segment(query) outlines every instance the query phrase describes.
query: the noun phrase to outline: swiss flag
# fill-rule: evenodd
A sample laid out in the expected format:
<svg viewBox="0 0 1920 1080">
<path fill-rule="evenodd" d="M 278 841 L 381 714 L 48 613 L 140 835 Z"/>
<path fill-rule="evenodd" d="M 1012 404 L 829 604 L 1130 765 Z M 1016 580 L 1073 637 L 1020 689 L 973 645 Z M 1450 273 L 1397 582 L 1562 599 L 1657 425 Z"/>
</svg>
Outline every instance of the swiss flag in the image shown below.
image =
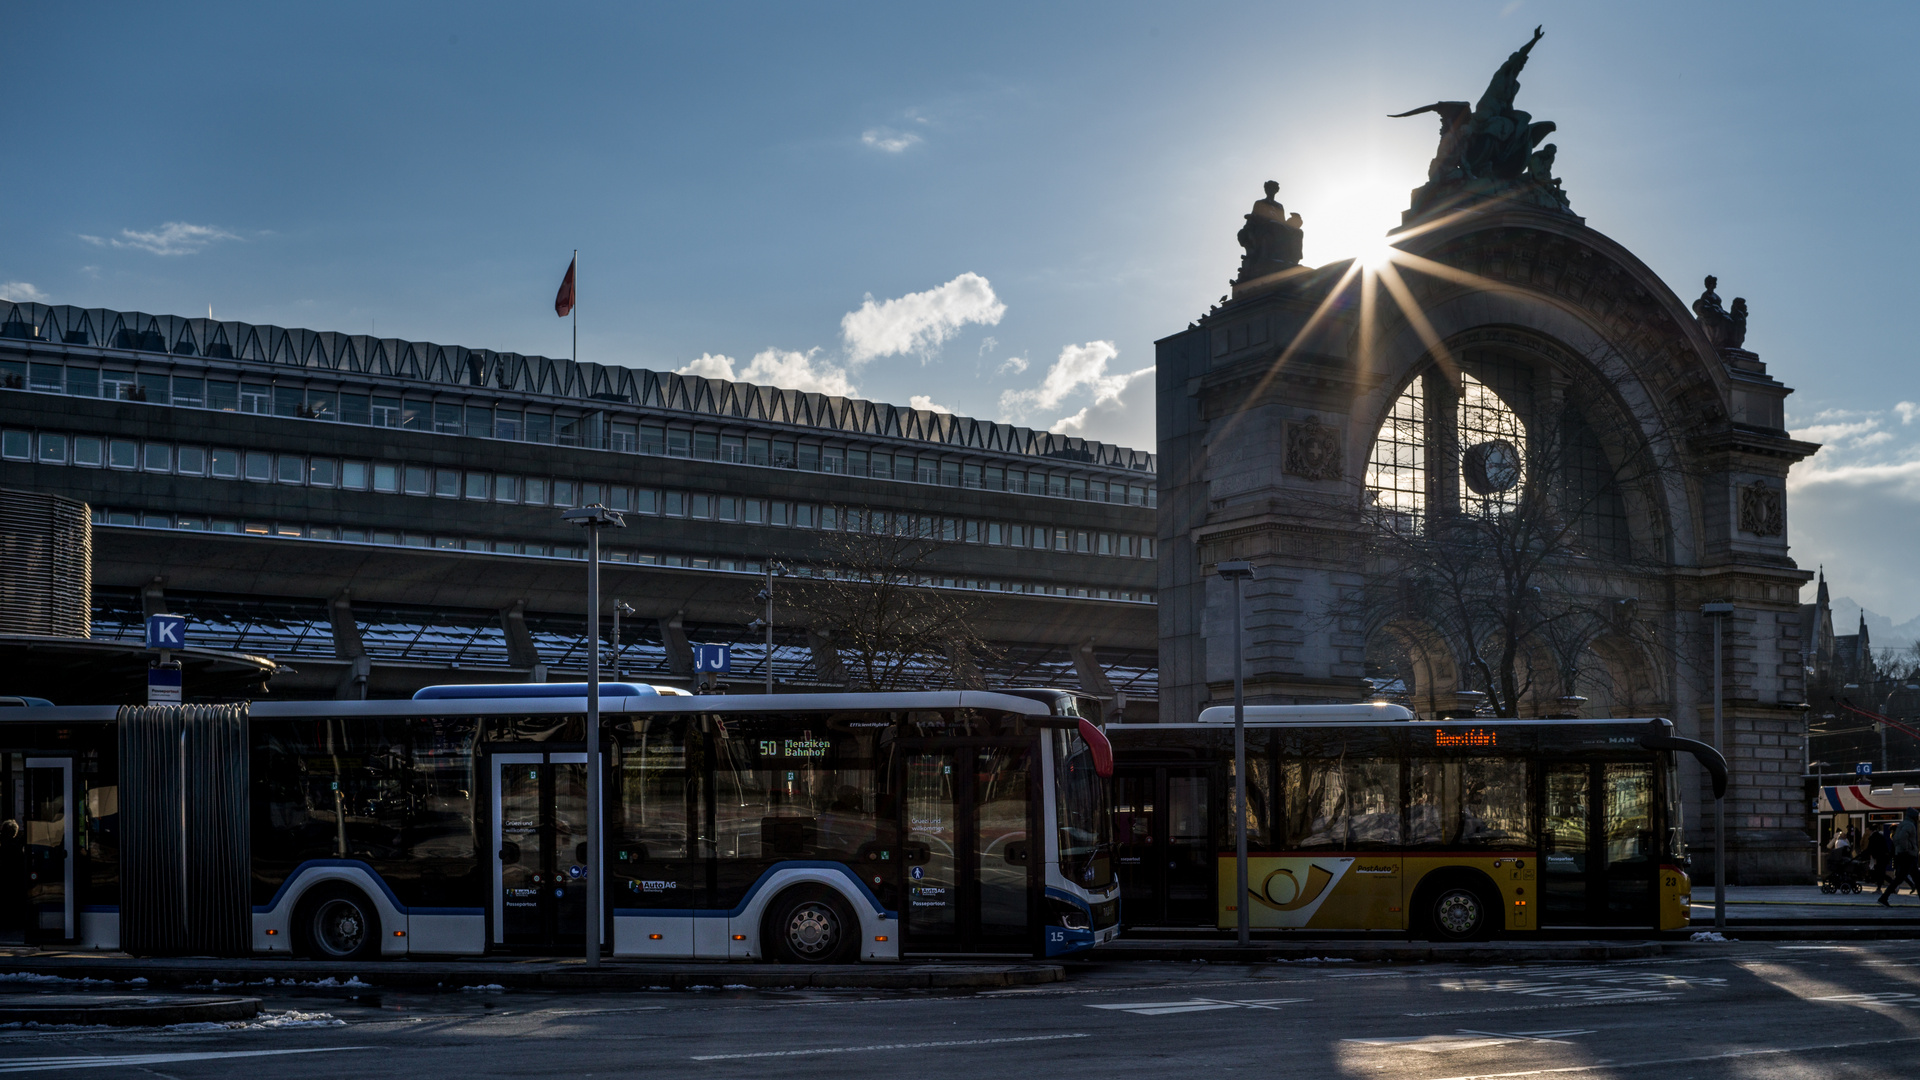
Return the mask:
<svg viewBox="0 0 1920 1080">
<path fill-rule="evenodd" d="M 571 262 L 556 296 L 554 305 L 557 316 L 564 317 L 571 313 L 575 304 L 575 264 L 578 260 L 576 255 Z"/>
</svg>

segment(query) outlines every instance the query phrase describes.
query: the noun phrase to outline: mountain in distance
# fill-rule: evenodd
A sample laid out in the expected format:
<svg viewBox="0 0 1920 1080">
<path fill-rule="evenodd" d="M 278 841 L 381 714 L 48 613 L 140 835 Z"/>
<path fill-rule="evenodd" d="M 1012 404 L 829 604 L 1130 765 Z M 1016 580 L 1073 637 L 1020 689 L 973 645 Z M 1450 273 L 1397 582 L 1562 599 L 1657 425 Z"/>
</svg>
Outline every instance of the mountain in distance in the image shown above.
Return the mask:
<svg viewBox="0 0 1920 1080">
<path fill-rule="evenodd" d="M 1920 615 L 1896 625 L 1889 617 L 1866 610 L 1864 616 L 1875 655 L 1886 649 L 1904 650 L 1911 648 L 1920 637 Z M 1861 605 L 1848 597 L 1836 597 L 1830 601 L 1834 630 L 1837 635 L 1845 635 L 1857 632 L 1862 610 Z"/>
</svg>

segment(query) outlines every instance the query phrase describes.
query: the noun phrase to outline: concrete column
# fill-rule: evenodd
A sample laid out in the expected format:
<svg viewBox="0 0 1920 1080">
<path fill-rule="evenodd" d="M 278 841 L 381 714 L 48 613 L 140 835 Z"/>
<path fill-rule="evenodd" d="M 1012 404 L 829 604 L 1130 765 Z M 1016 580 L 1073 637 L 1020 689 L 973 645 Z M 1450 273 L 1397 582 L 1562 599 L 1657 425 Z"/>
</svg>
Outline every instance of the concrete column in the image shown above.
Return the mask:
<svg viewBox="0 0 1920 1080">
<path fill-rule="evenodd" d="M 535 682 L 544 682 L 544 671 L 539 654 L 524 620 L 525 601 L 521 600 L 499 611 L 509 662 L 513 667 L 541 671 L 541 677 L 529 679 Z"/>
<path fill-rule="evenodd" d="M 371 669 L 351 606 L 349 590 L 343 590 L 328 603 L 335 657 L 350 662 L 335 688 L 335 700 L 362 700 L 366 698 Z"/>
<path fill-rule="evenodd" d="M 848 681 L 845 667 L 830 635 L 808 630 L 808 640 L 818 678 L 823 683 L 844 688 Z"/>
<path fill-rule="evenodd" d="M 1113 699 L 1116 691 L 1095 657 L 1095 641 L 1090 638 L 1086 641 L 1071 648 L 1071 652 L 1082 690 L 1105 701 Z"/>
<path fill-rule="evenodd" d="M 676 675 L 690 677 L 694 674 L 693 654 L 683 628 L 682 617 L 677 614 L 673 616 L 659 619 L 658 623 L 670 671 Z"/>
<path fill-rule="evenodd" d="M 142 588 L 143 617 L 150 617 L 154 615 L 169 614 L 164 591 L 165 578 L 155 577 Z"/>
</svg>

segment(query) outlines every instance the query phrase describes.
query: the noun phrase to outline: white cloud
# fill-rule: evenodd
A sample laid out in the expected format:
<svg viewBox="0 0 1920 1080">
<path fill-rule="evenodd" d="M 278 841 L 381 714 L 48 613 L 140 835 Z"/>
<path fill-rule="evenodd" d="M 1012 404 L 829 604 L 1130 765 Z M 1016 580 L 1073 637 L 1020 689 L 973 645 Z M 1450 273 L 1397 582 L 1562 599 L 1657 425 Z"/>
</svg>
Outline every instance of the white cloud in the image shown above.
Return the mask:
<svg viewBox="0 0 1920 1080">
<path fill-rule="evenodd" d="M 1911 424 L 1920 413 L 1920 405 L 1910 401 L 1901 401 L 1894 406 L 1895 412 L 1900 416 L 1902 424 Z"/>
<path fill-rule="evenodd" d="M 1879 427 L 1879 420 L 1871 416 L 1858 420 L 1841 420 L 1831 411 L 1817 416 L 1815 420 L 1833 418 L 1838 422 L 1818 423 L 1797 429 L 1793 433 L 1796 438 L 1824 444 L 1841 445 L 1866 435 Z"/>
<path fill-rule="evenodd" d="M 1023 418 L 1035 411 L 1054 409 L 1069 395 L 1084 387 L 1094 390 L 1096 403 L 1119 393 L 1134 375 L 1130 374 L 1109 374 L 1107 364 L 1119 355 L 1116 346 L 1111 341 L 1094 341 L 1079 345 L 1066 346 L 1035 389 L 1003 391 L 1000 401 L 1001 411 Z"/>
<path fill-rule="evenodd" d="M 857 392 L 844 369 L 817 360 L 818 348 L 804 352 L 770 349 L 757 353 L 740 376 L 741 381 L 838 396 L 855 396 Z"/>
<path fill-rule="evenodd" d="M 997 325 L 1007 307 L 997 299 L 988 279 L 969 271 L 936 288 L 876 303 L 869 293 L 861 307 L 843 316 L 841 327 L 851 363 L 860 364 L 873 358 L 915 352 L 925 353 L 939 346 L 967 324 Z"/>
<path fill-rule="evenodd" d="M 19 281 L 0 282 L 0 298 L 18 303 L 43 303 L 47 298 L 45 293 L 30 283 Z"/>
<path fill-rule="evenodd" d="M 1012 356 L 1005 361 L 998 367 L 998 374 L 1020 374 L 1025 372 L 1030 365 L 1024 357 Z"/>
<path fill-rule="evenodd" d="M 886 127 L 876 127 L 863 132 L 861 137 L 863 144 L 886 153 L 895 154 L 901 153 L 915 145 L 922 143 L 924 139 L 918 133 L 897 131 Z"/>
<path fill-rule="evenodd" d="M 952 410 L 944 406 L 935 404 L 929 395 L 911 395 L 909 399 L 910 407 L 917 410 L 929 411 L 942 414 L 951 414 Z"/>
<path fill-rule="evenodd" d="M 736 381 L 732 358 L 723 355 L 703 353 L 697 360 L 675 370 L 677 374 L 729 381 Z"/>
<path fill-rule="evenodd" d="M 1095 402 L 1055 422 L 1049 429 L 1055 433 L 1092 439 L 1137 448 L 1153 448 L 1155 435 L 1154 394 L 1156 368 L 1151 366 L 1119 377 L 1125 381 L 1118 389 L 1097 398 Z"/>
<path fill-rule="evenodd" d="M 238 235 L 218 227 L 177 222 L 169 222 L 152 231 L 122 229 L 119 237 L 107 238 L 82 234 L 79 238 L 97 246 L 108 246 L 120 249 L 138 249 L 164 256 L 193 254 L 218 241 L 242 239 Z"/>
<path fill-rule="evenodd" d="M 996 350 L 999 344 L 997 340 L 994 336 L 989 335 L 983 338 L 978 350 L 978 355 L 984 356 Z"/>
</svg>

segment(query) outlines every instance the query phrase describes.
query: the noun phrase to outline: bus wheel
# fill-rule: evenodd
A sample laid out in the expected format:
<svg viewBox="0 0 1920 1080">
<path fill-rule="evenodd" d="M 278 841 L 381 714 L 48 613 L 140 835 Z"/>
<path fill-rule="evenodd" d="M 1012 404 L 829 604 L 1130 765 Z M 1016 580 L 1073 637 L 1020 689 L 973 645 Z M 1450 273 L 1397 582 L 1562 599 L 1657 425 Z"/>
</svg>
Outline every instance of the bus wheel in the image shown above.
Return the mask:
<svg viewBox="0 0 1920 1080">
<path fill-rule="evenodd" d="M 836 892 L 820 886 L 801 886 L 782 893 L 769 908 L 762 925 L 763 951 L 776 962 L 816 964 L 843 963 L 856 959 L 860 925 L 854 913 Z"/>
<path fill-rule="evenodd" d="M 294 923 L 295 940 L 302 954 L 308 958 L 320 960 L 370 960 L 379 957 L 381 929 L 378 911 L 362 892 L 350 886 L 329 884 L 316 887 L 303 898 L 296 912 Z"/>
<path fill-rule="evenodd" d="M 1435 938 L 1450 941 L 1464 941 L 1481 940 L 1490 935 L 1494 927 L 1495 909 L 1488 903 L 1485 893 L 1469 883 L 1456 881 L 1443 885 L 1429 893 L 1428 902 L 1424 905 L 1426 921 Z"/>
</svg>

